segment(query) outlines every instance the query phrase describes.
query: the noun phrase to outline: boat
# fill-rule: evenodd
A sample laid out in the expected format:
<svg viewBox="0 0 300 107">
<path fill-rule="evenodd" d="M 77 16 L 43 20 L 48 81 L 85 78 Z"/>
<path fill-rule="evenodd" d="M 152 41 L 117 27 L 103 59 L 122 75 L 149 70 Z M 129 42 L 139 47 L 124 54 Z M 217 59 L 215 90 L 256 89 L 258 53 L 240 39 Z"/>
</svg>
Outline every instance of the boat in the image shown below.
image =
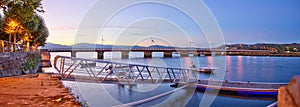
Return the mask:
<svg viewBox="0 0 300 107">
<path fill-rule="evenodd" d="M 219 87 L 221 86 L 206 85 L 200 84 L 196 84 L 197 88 L 199 89 L 212 90 L 216 89 L 220 89 L 220 91 L 227 91 L 236 92 L 237 95 L 264 95 L 277 96 L 278 92 L 278 89 L 274 89 L 260 88 L 247 88 L 237 87 L 223 86 Z"/>
<path fill-rule="evenodd" d="M 81 68 L 94 67 L 96 67 L 96 63 L 94 62 L 90 63 L 79 63 L 81 64 Z"/>
<path fill-rule="evenodd" d="M 202 67 L 198 68 L 189 68 L 193 71 L 195 71 L 203 73 L 213 73 L 213 72 L 216 68 Z"/>
<path fill-rule="evenodd" d="M 277 97 L 278 93 L 278 90 L 280 86 L 285 86 L 288 84 L 286 83 L 268 83 L 254 82 L 230 81 L 226 81 L 228 80 L 223 81 L 217 80 L 198 80 L 198 83 L 191 85 L 193 86 L 197 86 L 195 87 L 199 90 L 218 90 L 228 92 L 234 92 L 235 94 L 244 96 L 246 95 L 265 96 L 270 96 Z"/>
<path fill-rule="evenodd" d="M 202 67 L 197 70 L 200 72 L 207 73 L 211 73 L 216 69 L 214 68 Z"/>
</svg>

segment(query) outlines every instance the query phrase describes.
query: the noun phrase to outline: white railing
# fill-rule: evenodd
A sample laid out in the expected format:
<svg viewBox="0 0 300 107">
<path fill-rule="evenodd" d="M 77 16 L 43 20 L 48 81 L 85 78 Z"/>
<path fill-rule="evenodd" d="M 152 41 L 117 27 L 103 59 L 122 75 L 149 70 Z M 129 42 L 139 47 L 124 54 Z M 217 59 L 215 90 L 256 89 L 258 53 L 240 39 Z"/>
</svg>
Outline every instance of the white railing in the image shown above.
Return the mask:
<svg viewBox="0 0 300 107">
<path fill-rule="evenodd" d="M 101 83 L 102 82 L 108 79 L 113 79 L 111 78 L 117 79 L 120 83 L 133 84 L 138 82 L 142 82 L 159 83 L 163 81 L 178 82 L 197 82 L 198 77 L 198 73 L 193 70 L 194 69 L 181 68 L 163 67 L 147 65 L 137 64 L 131 64 L 125 63 L 115 62 L 100 60 L 96 60 L 80 58 L 71 57 L 63 56 L 56 56 L 54 59 L 54 68 L 58 71 L 62 78 L 62 79 L 66 79 L 70 77 L 73 73 L 79 72 L 87 74 L 90 78 L 91 79 Z"/>
</svg>

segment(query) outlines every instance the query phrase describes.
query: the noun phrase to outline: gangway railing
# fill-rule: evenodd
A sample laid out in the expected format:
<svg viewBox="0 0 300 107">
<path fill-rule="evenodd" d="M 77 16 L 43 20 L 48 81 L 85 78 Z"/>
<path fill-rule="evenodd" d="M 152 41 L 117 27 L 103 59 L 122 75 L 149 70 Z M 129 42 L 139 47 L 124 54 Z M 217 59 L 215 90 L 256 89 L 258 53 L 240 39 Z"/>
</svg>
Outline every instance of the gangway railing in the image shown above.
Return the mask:
<svg viewBox="0 0 300 107">
<path fill-rule="evenodd" d="M 150 65 L 136 64 L 132 64 L 119 62 L 115 62 L 102 60 L 97 60 L 81 58 L 72 57 L 64 56 L 56 56 L 54 59 L 54 67 L 59 73 L 62 79 L 68 79 L 71 75 L 79 73 L 86 74 L 90 77 L 90 79 L 94 80 L 101 83 L 106 80 L 117 79 L 120 83 L 125 84 L 145 83 L 146 82 L 155 83 L 159 83 L 165 81 L 169 81 L 173 83 L 176 82 L 184 82 L 182 83 L 191 82 L 198 82 L 198 73 L 192 69 L 185 68 L 167 67 L 154 66 Z M 82 74 L 77 74 L 80 75 Z"/>
</svg>

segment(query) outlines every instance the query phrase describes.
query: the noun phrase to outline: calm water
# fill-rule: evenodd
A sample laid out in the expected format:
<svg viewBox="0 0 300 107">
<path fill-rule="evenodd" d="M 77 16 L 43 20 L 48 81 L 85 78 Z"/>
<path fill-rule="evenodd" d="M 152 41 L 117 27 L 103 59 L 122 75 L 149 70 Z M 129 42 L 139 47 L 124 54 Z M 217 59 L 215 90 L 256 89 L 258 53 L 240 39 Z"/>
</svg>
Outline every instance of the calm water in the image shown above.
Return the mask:
<svg viewBox="0 0 300 107">
<path fill-rule="evenodd" d="M 127 59 L 114 59 L 113 61 L 121 62 L 156 65 L 158 66 L 181 67 L 190 67 L 192 61 L 200 67 L 204 66 L 217 67 L 216 73 L 214 75 L 200 74 L 199 78 L 203 79 L 214 78 L 236 81 L 266 82 L 279 82 L 284 83 L 289 82 L 294 75 L 300 75 L 300 57 L 265 57 L 243 56 L 217 56 L 213 57 L 196 57 L 174 58 Z M 90 106 L 108 106 L 121 104 L 139 100 L 165 92 L 173 89 L 167 84 L 154 85 L 152 84 L 145 84 L 133 86 L 122 86 L 114 84 L 102 84 L 82 82 L 71 82 L 65 81 L 66 85 L 72 87 L 87 101 Z M 208 94 L 204 94 L 201 92 L 194 92 L 194 90 L 184 89 L 169 95 L 158 99 L 138 106 L 150 106 L 154 105 L 159 106 L 199 106 L 202 99 L 209 98 L 214 98 L 214 95 Z M 264 106 L 276 102 L 272 100 L 265 100 L 253 99 L 237 98 L 233 96 L 228 96 L 218 95 L 213 101 L 211 105 L 215 107 L 224 106 L 241 106 L 245 107 Z M 82 53 L 77 57 L 94 58 L 97 56 L 93 53 L 88 55 L 86 53 Z M 70 55 L 70 53 L 51 53 L 52 57 L 56 55 Z M 53 69 L 48 69 L 48 71 L 53 71 Z"/>
</svg>

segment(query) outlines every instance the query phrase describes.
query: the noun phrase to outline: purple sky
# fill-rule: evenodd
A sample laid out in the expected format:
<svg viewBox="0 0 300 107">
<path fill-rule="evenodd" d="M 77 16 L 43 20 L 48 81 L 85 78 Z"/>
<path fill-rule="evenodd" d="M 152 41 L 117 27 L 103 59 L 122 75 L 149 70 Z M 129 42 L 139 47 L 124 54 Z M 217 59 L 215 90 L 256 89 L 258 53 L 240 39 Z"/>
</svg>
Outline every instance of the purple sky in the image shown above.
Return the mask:
<svg viewBox="0 0 300 107">
<path fill-rule="evenodd" d="M 300 19 L 300 1 L 298 0 L 204 0 L 204 2 L 210 10 L 219 24 L 221 30 L 223 34 L 226 43 L 257 43 L 261 42 L 274 43 L 287 43 L 300 42 Z M 169 40 L 172 45 L 185 46 L 189 45 L 192 40 L 197 47 L 205 47 L 210 42 L 207 42 L 203 33 L 197 29 L 196 25 L 184 15 L 182 15 L 177 10 L 166 7 L 149 4 L 123 9 L 123 12 L 115 16 L 108 24 L 106 30 L 104 33 L 104 44 L 109 44 L 130 45 L 128 41 L 139 36 L 151 35 L 165 40 L 156 40 L 158 44 L 168 45 Z M 77 34 L 78 27 L 88 11 L 93 6 L 97 4 L 95 0 L 43 0 L 44 10 L 47 12 L 40 14 L 44 17 L 50 32 L 50 35 L 47 42 L 70 45 L 74 43 L 74 39 Z M 125 27 L 123 24 L 128 22 L 133 17 L 150 15 L 149 14 L 166 19 L 173 21 L 172 22 L 155 18 L 136 21 L 136 23 L 132 23 L 123 31 L 122 35 L 126 35 L 127 41 L 118 41 L 120 38 L 115 32 Z M 114 5 L 112 4 L 107 4 L 107 7 L 102 7 L 98 9 L 108 9 Z M 99 29 L 94 24 L 85 29 Z M 94 20 L 90 22 L 96 22 L 103 19 L 99 18 Z M 141 45 L 147 45 L 140 40 L 141 43 L 134 43 Z M 177 18 L 173 18 L 175 14 Z M 97 13 L 100 15 L 104 13 Z"/>
</svg>

